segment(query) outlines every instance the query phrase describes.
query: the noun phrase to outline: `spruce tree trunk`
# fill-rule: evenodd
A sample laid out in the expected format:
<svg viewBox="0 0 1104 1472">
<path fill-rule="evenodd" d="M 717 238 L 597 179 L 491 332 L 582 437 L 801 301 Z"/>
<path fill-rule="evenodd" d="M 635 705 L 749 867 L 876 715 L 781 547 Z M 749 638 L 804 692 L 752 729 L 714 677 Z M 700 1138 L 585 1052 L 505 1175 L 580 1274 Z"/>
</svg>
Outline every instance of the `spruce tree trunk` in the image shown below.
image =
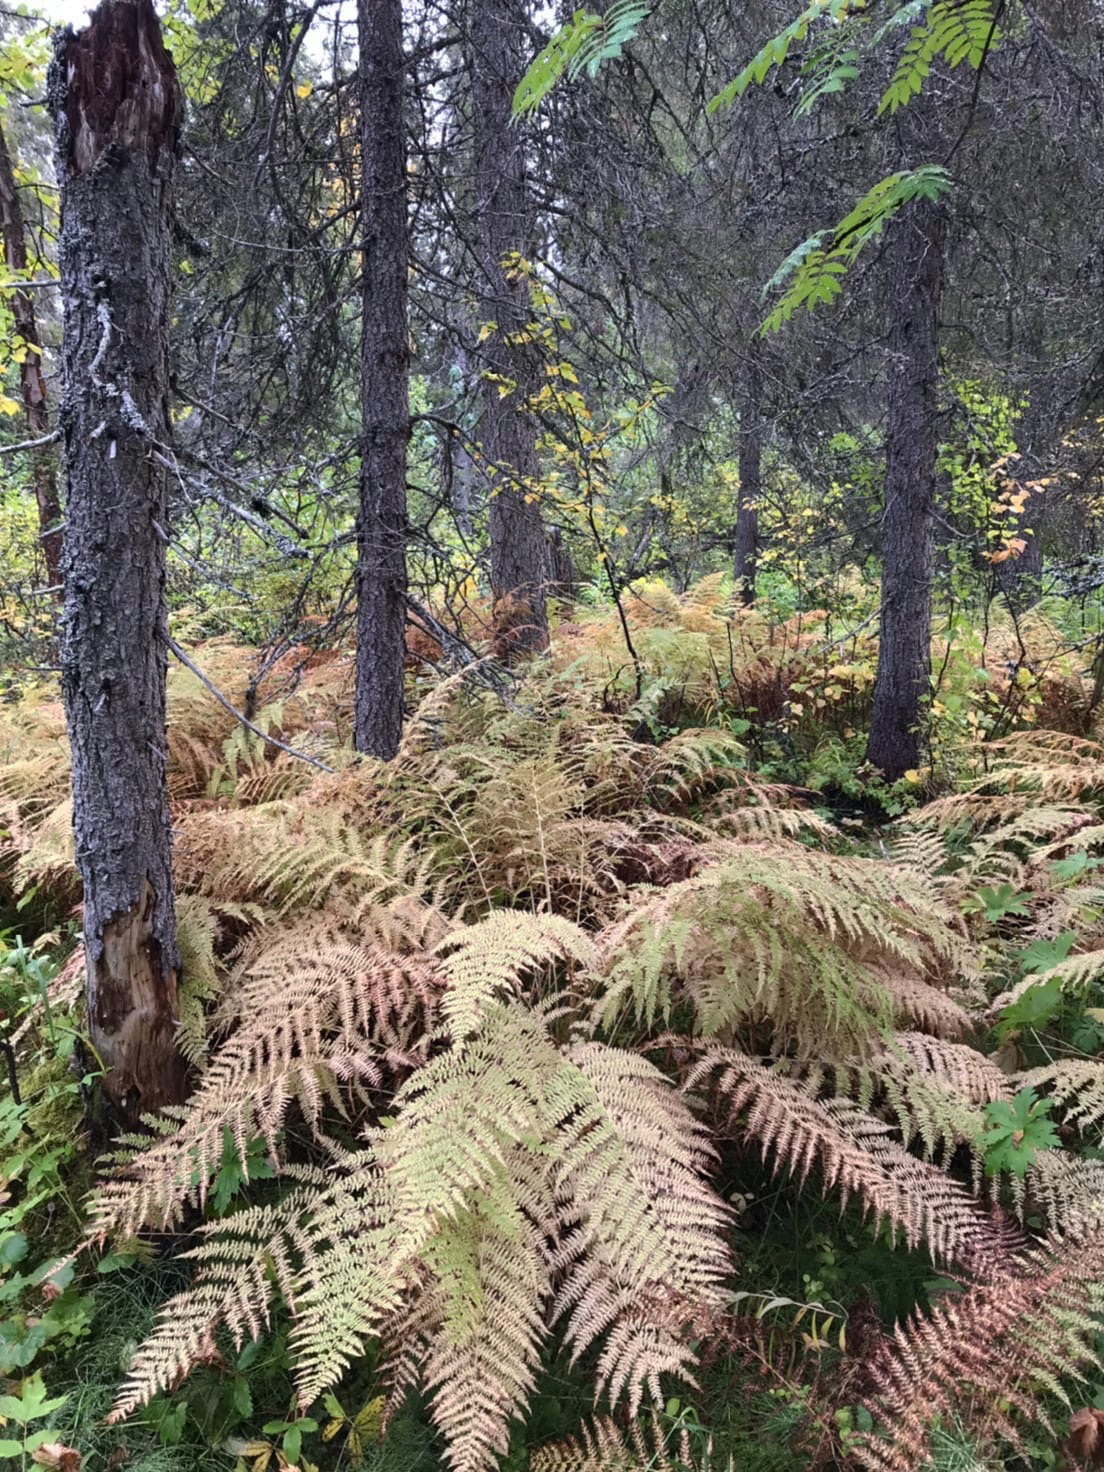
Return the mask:
<svg viewBox="0 0 1104 1472">
<path fill-rule="evenodd" d="M 57 137 L 57 169 L 61 193 L 60 266 L 64 311 L 62 412 L 67 517 L 63 561 L 62 685 L 71 747 L 76 860 L 83 883 L 88 1016 L 91 1040 L 107 1070 L 102 1087 L 113 1112 L 126 1121 L 184 1097 L 185 1065 L 177 1049 L 177 954 L 166 782 L 165 530 L 168 524 L 166 473 L 149 451 L 169 439 L 168 342 L 171 253 L 170 202 L 182 96 L 150 0 L 104 0 L 84 30 L 59 37 L 48 88 Z"/>
<path fill-rule="evenodd" d="M 13 291 L 10 304 L 15 328 L 27 348 L 20 368 L 20 381 L 28 429 L 32 438 L 43 438 L 49 434 L 48 402 L 33 298 L 30 292 L 18 288 Z M 37 505 L 40 533 L 49 587 L 58 588 L 61 577 L 61 509 L 57 491 L 56 458 L 51 445 L 43 445 L 29 452 L 32 457 L 32 481 Z M 0 127 L 0 222 L 5 262 L 12 272 L 22 276 L 28 265 L 25 223 L 11 157 L 4 132 Z"/>
<path fill-rule="evenodd" d="M 389 760 L 397 751 L 402 731 L 405 606 L 406 457 L 409 433 L 407 285 L 408 243 L 404 117 L 404 67 L 401 0 L 358 0 L 361 117 L 363 297 L 360 364 L 362 433 L 357 534 L 357 635 L 354 743 L 357 750 Z"/>
<path fill-rule="evenodd" d="M 745 607 L 754 601 L 758 543 L 758 526 L 757 507 L 761 491 L 762 409 L 762 366 L 757 342 L 753 341 L 750 346 L 746 369 L 746 380 L 740 418 L 739 451 L 739 496 L 734 542 L 734 594 Z"/>
<path fill-rule="evenodd" d="M 502 265 L 511 255 L 527 256 L 534 230 L 534 212 L 527 180 L 523 130 L 511 121 L 512 94 L 526 66 L 526 9 L 520 0 L 471 0 L 469 8 L 472 90 L 471 95 L 480 290 L 486 300 L 482 311 L 497 327 L 484 343 L 484 369 L 494 377 L 483 379 L 480 447 L 490 491 L 491 586 L 496 605 L 496 627 L 499 649 L 507 655 L 543 650 L 549 642 L 545 596 L 549 573 L 539 502 L 531 490 L 538 477 L 533 421 L 522 407 L 537 385 L 538 364 L 530 346 L 510 339 L 523 332 L 531 317 L 526 283 Z M 502 380 L 517 386 L 503 397 L 498 391 Z"/>
<path fill-rule="evenodd" d="M 933 557 L 933 517 L 936 485 L 938 366 L 938 313 L 942 284 L 946 217 L 944 205 L 921 200 L 904 211 L 892 225 L 886 260 L 886 299 L 890 317 L 888 405 L 879 653 L 866 760 L 892 782 L 919 765 L 925 743 L 920 725 L 929 688 Z"/>
</svg>

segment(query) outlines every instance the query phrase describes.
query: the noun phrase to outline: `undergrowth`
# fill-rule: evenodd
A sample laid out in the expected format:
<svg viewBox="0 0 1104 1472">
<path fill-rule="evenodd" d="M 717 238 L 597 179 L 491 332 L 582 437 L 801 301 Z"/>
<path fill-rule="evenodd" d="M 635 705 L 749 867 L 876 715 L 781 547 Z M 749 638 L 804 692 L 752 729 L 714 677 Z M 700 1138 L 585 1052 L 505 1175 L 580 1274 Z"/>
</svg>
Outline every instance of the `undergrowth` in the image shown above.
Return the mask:
<svg viewBox="0 0 1104 1472">
<path fill-rule="evenodd" d="M 389 766 L 349 755 L 350 671 L 341 659 L 285 660 L 256 695 L 254 724 L 331 769 L 323 773 L 239 727 L 188 672 L 174 672 L 170 695 L 170 771 L 182 957 L 181 1042 L 194 1070 L 191 1100 L 115 1146 L 69 1226 L 34 1241 L 21 1223 L 41 1201 L 65 1208 L 84 1153 L 75 1125 L 96 1067 L 77 1046 L 82 962 L 61 933 L 76 917 L 60 709 L 38 690 L 0 712 L 3 901 L 56 927 L 38 948 L 17 950 L 4 1033 L 24 1097 L 4 1143 L 8 1198 L 0 1228 L 7 1310 L 29 1324 L 59 1302 L 75 1317 L 5 1371 L 18 1397 L 38 1374 L 56 1399 L 47 1446 L 72 1444 L 87 1467 L 161 1469 L 200 1465 L 503 1468 L 949 1467 L 1053 1464 L 1072 1410 L 1104 1395 L 1099 1313 L 1104 1275 L 1104 749 L 1083 733 L 1006 729 L 1005 710 L 932 802 L 918 802 L 930 773 L 881 798 L 876 833 L 836 823 L 794 779 L 816 768 L 818 742 L 861 725 L 868 685 L 860 649 L 823 648 L 823 631 L 725 619 L 711 587 L 635 611 L 638 652 L 658 672 L 639 697 L 608 622 L 561 630 L 554 658 L 502 698 L 459 674 L 430 686 Z M 218 642 L 195 657 L 232 699 L 242 698 L 252 654 Z M 45 1177 L 48 1140 L 66 1144 Z"/>
</svg>

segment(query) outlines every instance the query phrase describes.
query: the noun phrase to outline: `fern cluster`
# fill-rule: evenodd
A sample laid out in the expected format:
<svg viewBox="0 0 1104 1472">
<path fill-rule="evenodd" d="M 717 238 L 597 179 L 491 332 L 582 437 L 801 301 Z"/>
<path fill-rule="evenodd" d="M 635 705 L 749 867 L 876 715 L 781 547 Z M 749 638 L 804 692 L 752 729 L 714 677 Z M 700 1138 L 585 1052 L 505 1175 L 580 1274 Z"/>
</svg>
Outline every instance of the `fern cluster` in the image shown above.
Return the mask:
<svg viewBox="0 0 1104 1472">
<path fill-rule="evenodd" d="M 393 764 L 353 761 L 339 744 L 346 676 L 332 665 L 263 703 L 282 735 L 327 756 L 324 775 L 241 741 L 184 686 L 172 746 L 184 1049 L 195 1070 L 192 1098 L 116 1148 L 89 1204 L 90 1240 L 188 1232 L 194 1282 L 165 1306 L 118 1395 L 118 1418 L 175 1384 L 225 1336 L 238 1343 L 263 1331 L 277 1301 L 290 1316 L 298 1395 L 304 1410 L 371 1353 L 381 1366 L 388 1421 L 414 1384 L 424 1389 L 448 1464 L 461 1472 L 493 1467 L 550 1354 L 583 1365 L 601 1404 L 626 1410 L 636 1432 L 605 1421 L 533 1456 L 537 1467 L 722 1465 L 708 1448 L 673 1445 L 649 1415 L 671 1386 L 742 1339 L 732 1291 L 742 1281 L 738 1185 L 750 1155 L 765 1162 L 783 1190 L 857 1203 L 875 1232 L 929 1258 L 963 1290 L 907 1324 L 848 1340 L 834 1372 L 815 1378 L 817 1425 L 860 1397 L 872 1422 L 854 1454 L 872 1469 L 921 1465 L 933 1421 L 950 1414 L 1005 1440 L 1089 1362 L 1104 1264 L 1104 1170 L 1071 1146 L 1099 1147 L 1104 1116 L 1104 1064 L 1066 1049 L 1038 1057 L 1004 1025 L 1009 1008 L 1042 984 L 1059 997 L 1082 997 L 1100 972 L 1094 852 L 1104 846 L 1104 752 L 1088 741 L 1037 735 L 995 746 L 966 790 L 921 808 L 878 857 L 853 855 L 839 831 L 802 807 L 800 794 L 755 780 L 735 739 L 707 728 L 642 741 L 641 708 L 598 709 L 580 663 L 534 673 L 508 707 L 454 679 L 427 696 Z M 58 838 L 65 760 L 58 725 L 44 706 L 5 717 L 36 733 L 0 772 L 10 815 L 6 884 L 70 885 Z M 1063 1141 L 1026 1151 L 1020 1172 L 991 1169 L 988 1135 L 1024 1089 L 1049 1110 Z M 267 1159 L 272 1178 L 228 1215 L 211 1213 L 211 1185 L 227 1152 Z M 1075 947 L 1041 972 L 1001 973 L 1002 959 L 1070 922 L 1080 929 Z M 967 903 L 994 883 L 1030 885 L 1030 911 L 996 928 Z M 709 599 L 650 616 L 712 626 Z M 229 682 L 238 655 L 214 649 Z"/>
</svg>

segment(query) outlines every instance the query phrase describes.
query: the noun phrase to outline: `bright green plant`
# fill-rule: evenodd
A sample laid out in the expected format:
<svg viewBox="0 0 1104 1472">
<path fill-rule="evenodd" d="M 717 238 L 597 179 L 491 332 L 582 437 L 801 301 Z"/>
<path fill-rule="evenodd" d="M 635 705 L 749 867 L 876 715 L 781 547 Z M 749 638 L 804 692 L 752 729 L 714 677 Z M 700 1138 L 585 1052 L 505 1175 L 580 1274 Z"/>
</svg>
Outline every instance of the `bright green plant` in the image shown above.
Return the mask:
<svg viewBox="0 0 1104 1472">
<path fill-rule="evenodd" d="M 985 1106 L 985 1115 L 991 1127 L 982 1137 L 986 1175 L 993 1176 L 1004 1170 L 1022 1178 L 1040 1151 L 1058 1146 L 1060 1142 L 1053 1124 L 1045 1117 L 1053 1106 L 1051 1099 L 1039 1099 L 1030 1087 L 1020 1089 L 1012 1101 L 996 1100 Z"/>
<path fill-rule="evenodd" d="M 25 1378 L 20 1384 L 18 1394 L 11 1393 L 0 1396 L 0 1422 L 5 1430 L 14 1433 L 0 1438 L 0 1458 L 18 1460 L 24 1469 L 29 1465 L 28 1459 L 42 1445 L 59 1440 L 60 1432 L 51 1426 L 33 1431 L 29 1429 L 31 1423 L 53 1415 L 66 1403 L 67 1397 L 49 1397 L 41 1374 L 35 1373 Z"/>
</svg>

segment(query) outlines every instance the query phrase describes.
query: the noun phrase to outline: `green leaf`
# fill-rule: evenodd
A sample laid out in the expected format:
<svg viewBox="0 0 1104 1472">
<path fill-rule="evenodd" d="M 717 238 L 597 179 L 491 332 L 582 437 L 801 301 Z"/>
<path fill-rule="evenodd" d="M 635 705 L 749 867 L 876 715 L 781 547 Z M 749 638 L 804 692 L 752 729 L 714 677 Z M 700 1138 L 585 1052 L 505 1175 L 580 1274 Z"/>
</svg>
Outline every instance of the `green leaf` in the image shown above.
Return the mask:
<svg viewBox="0 0 1104 1472">
<path fill-rule="evenodd" d="M 651 0 L 613 0 L 602 16 L 578 9 L 567 22 L 560 26 L 531 64 L 515 90 L 512 102 L 512 114 L 515 119 L 536 109 L 564 74 L 574 80 L 584 69 L 592 78 L 603 62 L 619 57 L 625 46 L 634 39 L 651 10 Z"/>
<path fill-rule="evenodd" d="M 20 1397 L 9 1395 L 0 1396 L 0 1416 L 23 1425 L 31 1421 L 53 1413 L 67 1402 L 68 1396 L 47 1398 L 46 1389 L 41 1373 L 37 1372 L 22 1381 Z"/>
<path fill-rule="evenodd" d="M 999 1031 L 1004 1034 L 1011 1030 L 1037 1028 L 1046 1024 L 1057 1014 L 1063 1004 L 1063 990 L 1061 977 L 1052 977 L 1027 988 L 1016 1000 L 1004 1008 L 1000 1015 Z"/>
<path fill-rule="evenodd" d="M 1020 968 L 1025 974 L 1042 973 L 1050 971 L 1066 959 L 1076 939 L 1076 934 L 1072 931 L 1064 931 L 1052 939 L 1038 938 L 1027 947 L 1018 953 L 1017 958 Z"/>
<path fill-rule="evenodd" d="M 990 1102 L 983 1111 L 993 1127 L 979 1139 L 985 1155 L 985 1170 L 988 1177 L 1006 1169 L 1022 1178 L 1040 1150 L 1052 1148 L 1060 1143 L 1053 1124 L 1044 1117 L 1054 1105 L 1051 1099 L 1038 1099 L 1031 1087 L 1025 1087 L 1018 1092 L 1011 1103 L 1001 1100 Z"/>
<path fill-rule="evenodd" d="M 0 1242 L 0 1267 L 11 1267 L 23 1260 L 28 1250 L 28 1240 L 21 1232 L 11 1231 L 4 1234 Z"/>
<path fill-rule="evenodd" d="M 937 199 L 950 188 L 950 181 L 943 167 L 927 164 L 916 169 L 892 174 L 877 183 L 830 232 L 819 232 L 795 248 L 770 279 L 767 289 L 789 280 L 789 287 L 760 327 L 760 336 L 777 330 L 801 306 L 809 310 L 834 300 L 842 290 L 841 280 L 866 244 L 878 236 L 903 205 L 917 199 Z"/>
<path fill-rule="evenodd" d="M 768 41 L 735 78 L 706 103 L 706 112 L 711 115 L 720 108 L 731 106 L 738 97 L 742 97 L 751 84 L 762 84 L 773 69 L 783 65 L 793 45 L 803 40 L 811 25 L 824 16 L 836 22 L 843 19 L 851 9 L 858 8 L 857 0 L 811 0 L 810 4 L 782 31 Z"/>
<path fill-rule="evenodd" d="M 294 1426 L 285 1433 L 283 1440 L 283 1448 L 285 1455 L 290 1463 L 296 1464 L 299 1459 L 302 1443 L 302 1431 L 298 1426 Z"/>
<path fill-rule="evenodd" d="M 1104 861 L 1097 857 L 1090 858 L 1089 854 L 1083 850 L 1079 850 L 1063 859 L 1055 861 L 1050 865 L 1051 873 L 1058 879 L 1065 881 L 1075 878 L 1087 870 L 1099 868 Z"/>
<path fill-rule="evenodd" d="M 914 28 L 903 50 L 892 78 L 879 103 L 878 113 L 893 112 L 905 105 L 920 92 L 934 62 L 941 57 L 953 68 L 966 59 L 975 70 L 980 67 L 988 51 L 993 50 L 999 39 L 994 13 L 988 0 L 941 0 L 930 8 L 925 23 Z"/>
<path fill-rule="evenodd" d="M 1007 882 L 995 887 L 981 887 L 963 907 L 967 912 L 981 911 L 988 923 L 996 923 L 1009 915 L 1023 916 L 1029 913 L 1026 902 L 1031 896 L 1018 892 Z"/>
</svg>

